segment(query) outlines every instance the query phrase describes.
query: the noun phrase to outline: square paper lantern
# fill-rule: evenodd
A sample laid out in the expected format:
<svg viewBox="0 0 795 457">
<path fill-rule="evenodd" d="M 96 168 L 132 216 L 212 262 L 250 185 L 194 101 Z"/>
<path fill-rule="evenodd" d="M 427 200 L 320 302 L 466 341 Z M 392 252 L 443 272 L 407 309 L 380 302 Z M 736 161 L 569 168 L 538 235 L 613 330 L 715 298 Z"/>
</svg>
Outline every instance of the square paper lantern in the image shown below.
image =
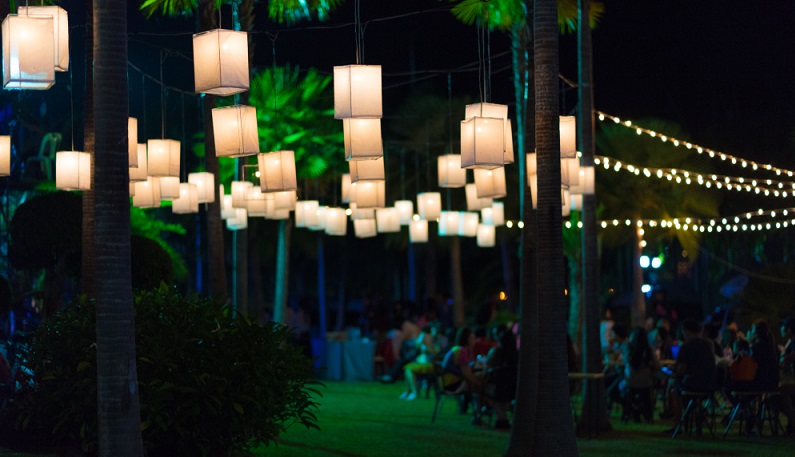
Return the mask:
<svg viewBox="0 0 795 457">
<path fill-rule="evenodd" d="M 570 211 L 582 211 L 583 207 L 582 208 L 583 202 L 583 195 L 579 194 L 569 194 L 569 207 Z"/>
<path fill-rule="evenodd" d="M 458 235 L 466 237 L 473 237 L 477 236 L 477 229 L 479 224 L 478 217 L 478 213 L 474 212 L 461 212 L 459 218 Z"/>
<path fill-rule="evenodd" d="M 301 201 L 296 203 L 296 209 L 295 213 L 296 221 L 296 227 L 307 227 L 311 225 L 317 224 L 316 220 L 317 216 L 317 210 L 319 206 L 319 201 Z"/>
<path fill-rule="evenodd" d="M 461 156 L 453 154 L 439 156 L 437 161 L 438 167 L 438 186 L 444 188 L 459 188 L 466 185 L 466 169 L 461 168 Z"/>
<path fill-rule="evenodd" d="M 288 150 L 283 150 L 258 155 L 258 168 L 260 175 L 260 186 L 263 192 L 276 192 L 293 190 L 297 189 L 296 169 L 294 155 L 294 151 Z"/>
<path fill-rule="evenodd" d="M 132 182 L 146 181 L 148 177 L 147 145 L 145 143 L 136 145 L 138 167 L 134 168 L 129 168 L 129 180 Z"/>
<path fill-rule="evenodd" d="M 496 234 L 495 227 L 488 225 L 480 224 L 477 229 L 477 245 L 480 247 L 494 247 L 496 244 Z"/>
<path fill-rule="evenodd" d="M 533 209 L 537 209 L 537 201 L 538 197 L 537 193 L 538 187 L 537 185 L 538 177 L 535 173 L 534 175 L 528 175 L 528 185 L 531 189 L 531 196 Z"/>
<path fill-rule="evenodd" d="M 247 228 L 247 224 L 248 218 L 247 210 L 243 208 L 235 208 L 235 216 L 226 220 L 227 229 L 231 231 L 242 230 Z"/>
<path fill-rule="evenodd" d="M 350 161 L 349 164 L 351 183 L 358 183 L 364 181 L 383 181 L 385 178 L 384 159 L 382 157 L 374 160 L 368 160 Z"/>
<path fill-rule="evenodd" d="M 129 185 L 129 196 L 132 197 L 135 195 L 135 184 L 134 182 L 130 182 Z"/>
<path fill-rule="evenodd" d="M 155 178 L 149 178 L 147 181 L 135 182 L 135 193 L 133 197 L 133 206 L 141 208 L 155 208 L 160 207 L 161 201 L 159 180 Z"/>
<path fill-rule="evenodd" d="M 439 218 L 441 213 L 441 194 L 437 192 L 425 192 L 417 194 L 417 202 L 418 212 L 420 219 L 429 220 L 435 220 Z"/>
<path fill-rule="evenodd" d="M 216 29 L 193 35 L 193 57 L 196 92 L 224 96 L 240 93 L 249 90 L 248 41 L 246 32 L 220 29 Z"/>
<path fill-rule="evenodd" d="M 8 14 L 2 24 L 3 68 L 3 88 L 8 89 L 30 89 L 45 90 L 50 88 L 55 82 L 55 73 L 54 26 L 52 17 L 19 15 Z"/>
<path fill-rule="evenodd" d="M 481 220 L 482 220 L 481 224 L 493 226 L 493 211 L 492 207 L 487 207 L 489 208 L 483 208 L 480 210 L 481 214 Z"/>
<path fill-rule="evenodd" d="M 274 203 L 274 210 L 279 211 L 284 210 L 291 211 L 296 209 L 297 195 L 296 191 L 284 191 L 282 192 L 277 192 L 271 193 Z"/>
<path fill-rule="evenodd" d="M 386 207 L 385 188 L 385 181 L 363 181 L 356 184 L 356 204 L 358 209 L 378 208 L 382 208 Z"/>
<path fill-rule="evenodd" d="M 424 243 L 428 241 L 428 220 L 412 220 L 409 226 L 409 237 L 411 243 Z"/>
<path fill-rule="evenodd" d="M 585 167 L 580 167 L 581 172 L 580 176 L 583 195 L 594 195 L 595 191 L 595 168 L 592 166 Z"/>
<path fill-rule="evenodd" d="M 347 216 L 344 208 L 330 207 L 324 211 L 325 223 L 325 233 L 332 236 L 345 236 L 347 232 Z"/>
<path fill-rule="evenodd" d="M 129 168 L 136 168 L 139 166 L 138 159 L 138 119 L 130 116 L 128 119 L 128 148 Z"/>
<path fill-rule="evenodd" d="M 507 119 L 508 115 L 508 106 L 506 105 L 490 103 L 476 103 L 474 104 L 466 105 L 465 112 L 465 119 L 470 119 L 474 117 L 486 117 Z"/>
<path fill-rule="evenodd" d="M 180 141 L 165 139 L 150 139 L 148 142 L 148 172 L 149 176 L 158 177 L 179 177 L 180 173 Z"/>
<path fill-rule="evenodd" d="M 504 203 L 500 202 L 494 201 L 492 205 L 492 221 L 494 226 L 501 226 L 505 225 L 504 207 Z"/>
<path fill-rule="evenodd" d="M 537 175 L 537 155 L 534 151 L 534 153 L 530 153 L 526 154 L 526 166 L 527 176 Z"/>
<path fill-rule="evenodd" d="M 571 210 L 569 202 L 570 198 L 570 194 L 568 189 L 562 189 L 561 199 L 562 207 L 562 217 L 566 217 L 570 215 Z"/>
<path fill-rule="evenodd" d="M 160 194 L 161 200 L 172 200 L 176 199 L 180 197 L 180 182 L 178 177 L 162 177 L 158 178 L 160 185 Z"/>
<path fill-rule="evenodd" d="M 342 203 L 350 203 L 350 197 L 351 185 L 352 183 L 350 174 L 343 174 L 341 181 L 341 187 Z"/>
<path fill-rule="evenodd" d="M 267 205 L 268 195 L 262 192 L 260 188 L 253 186 L 247 190 L 246 199 L 246 208 L 250 217 L 266 217 L 268 209 Z"/>
<path fill-rule="evenodd" d="M 248 193 L 250 188 L 253 187 L 253 183 L 246 181 L 233 181 L 231 185 L 231 193 L 233 200 L 232 206 L 235 208 L 247 208 L 246 202 Z"/>
<path fill-rule="evenodd" d="M 6 135 L 0 137 L 0 176 L 10 176 L 11 147 L 11 137 Z"/>
<path fill-rule="evenodd" d="M 217 157 L 240 157 L 258 154 L 260 150 L 256 112 L 256 108 L 252 106 L 237 105 L 212 109 L 212 116 L 215 153 Z"/>
<path fill-rule="evenodd" d="M 560 158 L 576 158 L 576 117 L 572 116 L 560 116 L 559 126 L 560 130 Z"/>
<path fill-rule="evenodd" d="M 308 223 L 307 226 L 308 229 L 314 231 L 324 231 L 325 229 L 326 218 L 325 217 L 325 212 L 328 207 L 326 206 L 318 206 L 315 212 L 315 218 L 311 222 L 313 223 Z"/>
<path fill-rule="evenodd" d="M 457 236 L 458 232 L 460 217 L 460 213 L 452 211 L 441 211 L 439 216 L 438 231 L 438 236 Z"/>
<path fill-rule="evenodd" d="M 55 71 L 65 72 L 69 70 L 69 32 L 68 13 L 63 9 L 57 6 L 20 6 L 17 11 L 17 15 L 24 16 L 49 17 L 53 18 L 53 62 Z"/>
<path fill-rule="evenodd" d="M 179 197 L 172 202 L 172 212 L 176 214 L 181 214 L 198 213 L 198 192 L 196 184 L 186 183 L 181 183 L 179 186 Z"/>
<path fill-rule="evenodd" d="M 561 185 L 568 188 L 579 186 L 580 167 L 579 162 L 579 158 L 569 158 L 561 159 Z"/>
<path fill-rule="evenodd" d="M 478 198 L 500 198 L 506 196 L 507 192 L 504 167 L 491 170 L 486 170 L 478 169 L 474 170 L 475 182 Z"/>
<path fill-rule="evenodd" d="M 468 211 L 478 211 L 486 207 L 491 207 L 493 203 L 491 198 L 482 198 L 478 197 L 476 184 L 467 184 L 465 187 L 465 191 Z"/>
<path fill-rule="evenodd" d="M 375 237 L 377 233 L 376 220 L 374 219 L 358 219 L 353 221 L 354 223 L 354 230 L 356 238 L 364 238 Z"/>
<path fill-rule="evenodd" d="M 413 216 L 413 202 L 410 200 L 400 200 L 396 201 L 394 206 L 397 211 L 400 225 L 409 225 L 412 220 Z"/>
<path fill-rule="evenodd" d="M 221 212 L 221 218 L 225 220 L 236 217 L 236 209 L 232 205 L 232 195 L 222 195 Z"/>
<path fill-rule="evenodd" d="M 400 223 L 397 210 L 394 208 L 380 208 L 376 210 L 376 215 L 377 229 L 378 233 L 392 233 L 400 231 Z"/>
<path fill-rule="evenodd" d="M 381 133 L 381 119 L 369 119 L 359 118 L 357 119 L 343 119 L 344 143 L 346 160 L 353 161 L 374 159 L 383 156 L 383 145 Z"/>
<path fill-rule="evenodd" d="M 505 124 L 505 136 L 504 140 L 505 148 L 503 158 L 503 164 L 509 164 L 514 163 L 515 159 L 514 158 L 513 135 L 512 134 L 512 124 L 510 119 L 506 119 Z"/>
<path fill-rule="evenodd" d="M 358 208 L 355 203 L 351 203 L 350 206 L 351 216 L 352 220 L 369 219 L 375 220 L 376 216 L 375 215 L 376 208 L 368 208 L 362 209 Z"/>
<path fill-rule="evenodd" d="M 188 183 L 196 185 L 197 193 L 198 203 L 207 203 L 215 201 L 215 175 L 208 172 L 197 172 L 188 174 Z M 223 195 L 222 191 L 219 195 Z"/>
<path fill-rule="evenodd" d="M 275 202 L 274 194 L 266 194 L 266 211 L 265 218 L 271 220 L 284 220 L 289 219 L 290 210 L 286 209 L 277 209 Z"/>
<path fill-rule="evenodd" d="M 89 153 L 76 151 L 61 151 L 56 153 L 56 188 L 63 190 L 87 190 L 91 189 L 91 156 Z"/>
<path fill-rule="evenodd" d="M 334 119 L 365 118 L 382 118 L 382 110 L 381 65 L 349 65 L 347 66 L 335 66 L 333 71 L 334 89 Z"/>
<path fill-rule="evenodd" d="M 474 117 L 461 122 L 461 159 L 463 168 L 486 169 L 498 168 L 504 165 L 505 136 L 504 127 L 505 119 L 488 117 Z"/>
</svg>

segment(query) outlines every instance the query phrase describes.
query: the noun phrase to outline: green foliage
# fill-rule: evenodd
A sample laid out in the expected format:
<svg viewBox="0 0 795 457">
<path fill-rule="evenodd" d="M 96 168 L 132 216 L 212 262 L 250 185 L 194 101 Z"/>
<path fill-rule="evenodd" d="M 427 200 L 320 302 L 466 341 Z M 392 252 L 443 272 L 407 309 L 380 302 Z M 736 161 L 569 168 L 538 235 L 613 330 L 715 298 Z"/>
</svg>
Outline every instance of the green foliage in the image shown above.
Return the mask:
<svg viewBox="0 0 795 457">
<path fill-rule="evenodd" d="M 256 444 L 273 442 L 288 426 L 297 423 L 309 428 L 317 428 L 317 419 L 313 412 L 318 404 L 311 360 L 287 342 L 291 334 L 286 327 L 276 324 L 263 327 L 243 317 L 231 317 L 230 309 L 220 302 L 202 298 L 182 296 L 162 284 L 159 289 L 141 293 L 136 298 L 136 347 L 143 436 L 147 456 L 209 456 L 238 455 Z M 28 365 L 35 374 L 35 385 L 26 389 L 10 404 L 10 411 L 20 429 L 49 438 L 56 445 L 78 445 L 89 454 L 96 454 L 96 374 L 95 313 L 93 303 L 83 301 L 64 310 L 41 326 L 33 337 L 27 355 Z"/>
<path fill-rule="evenodd" d="M 280 23 L 294 24 L 303 20 L 310 20 L 315 17 L 322 21 L 328 19 L 330 11 L 335 8 L 343 2 L 343 0 L 268 0 L 268 12 L 269 18 Z"/>
<path fill-rule="evenodd" d="M 515 26 L 525 23 L 527 16 L 524 5 L 524 0 L 448 0 L 456 4 L 451 10 L 455 17 L 462 22 L 469 25 L 486 21 L 491 29 L 508 30 Z M 558 12 L 558 22 L 561 33 L 572 33 L 576 31 L 578 18 L 578 0 L 557 0 Z M 592 1 L 590 11 L 590 24 L 593 29 L 604 12 L 605 8 L 603 3 L 599 1 Z"/>
<path fill-rule="evenodd" d="M 157 241 L 143 236 L 133 235 L 131 238 L 131 259 L 132 285 L 134 289 L 146 290 L 155 288 L 162 282 L 169 284 L 173 283 L 174 277 L 174 269 L 172 260 L 169 254 Z"/>
<path fill-rule="evenodd" d="M 176 251 L 172 246 L 165 241 L 164 236 L 171 234 L 184 236 L 186 231 L 183 225 L 167 223 L 155 218 L 151 213 L 136 207 L 130 207 L 131 234 L 148 238 L 157 243 L 168 255 L 171 261 L 175 280 L 186 278 L 188 270 L 186 262 Z"/>
</svg>

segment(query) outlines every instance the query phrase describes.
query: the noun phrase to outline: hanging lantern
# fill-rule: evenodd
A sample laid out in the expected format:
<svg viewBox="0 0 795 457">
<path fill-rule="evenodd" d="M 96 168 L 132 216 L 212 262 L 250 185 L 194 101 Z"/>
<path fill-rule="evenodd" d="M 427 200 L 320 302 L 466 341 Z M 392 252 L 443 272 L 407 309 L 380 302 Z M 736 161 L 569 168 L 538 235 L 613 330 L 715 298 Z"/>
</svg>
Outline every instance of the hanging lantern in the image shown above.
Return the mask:
<svg viewBox="0 0 795 457">
<path fill-rule="evenodd" d="M 345 236 L 347 232 L 347 216 L 343 208 L 331 207 L 326 209 L 324 214 L 325 218 L 325 231 L 327 235 L 336 236 Z"/>
<path fill-rule="evenodd" d="M 135 190 L 133 198 L 133 206 L 141 208 L 155 208 L 160 207 L 161 202 L 160 191 L 160 184 L 158 179 L 149 177 L 146 181 L 135 182 Z"/>
<path fill-rule="evenodd" d="M 180 173 L 180 141 L 165 139 L 150 139 L 148 142 L 148 176 L 159 177 L 169 176 L 174 177 L 179 177 Z"/>
<path fill-rule="evenodd" d="M 461 122 L 461 160 L 463 168 L 486 169 L 498 168 L 504 165 L 505 146 L 504 142 L 505 136 L 505 119 L 489 117 L 474 117 Z"/>
<path fill-rule="evenodd" d="M 394 208 L 380 208 L 376 210 L 377 233 L 389 233 L 400 232 L 400 222 L 397 210 Z"/>
<path fill-rule="evenodd" d="M 356 204 L 358 209 L 377 208 L 382 208 L 386 207 L 385 188 L 385 181 L 363 181 L 356 184 Z"/>
<path fill-rule="evenodd" d="M 181 183 L 179 186 L 179 197 L 172 202 L 172 212 L 175 214 L 179 214 L 198 213 L 198 190 L 196 184 L 186 183 Z"/>
<path fill-rule="evenodd" d="M 40 16 L 17 15 L 9 14 L 2 23 L 3 61 L 3 88 L 8 89 L 30 89 L 45 90 L 50 88 L 55 82 L 54 22 L 52 17 Z"/>
<path fill-rule="evenodd" d="M 385 178 L 384 161 L 383 157 L 373 160 L 348 161 L 349 165 L 351 181 L 353 183 L 358 183 L 364 181 L 383 181 Z"/>
<path fill-rule="evenodd" d="M 533 209 L 537 209 L 537 191 L 538 185 L 537 187 L 538 176 L 535 174 L 528 176 L 528 185 L 531 189 L 531 193 L 532 205 Z"/>
<path fill-rule="evenodd" d="M 534 153 L 530 153 L 526 154 L 526 166 L 527 176 L 537 175 L 537 155 L 534 151 Z"/>
<path fill-rule="evenodd" d="M 10 166 L 11 160 L 11 137 L 6 135 L 0 137 L 0 176 L 10 176 L 10 172 L 11 168 Z"/>
<path fill-rule="evenodd" d="M 319 206 L 315 211 L 315 218 L 312 224 L 307 224 L 307 229 L 314 231 L 324 231 L 325 229 L 326 218 L 325 217 L 325 212 L 328 207 L 326 206 Z"/>
<path fill-rule="evenodd" d="M 237 209 L 232 206 L 232 195 L 222 195 L 221 212 L 221 218 L 224 220 L 235 217 Z"/>
<path fill-rule="evenodd" d="M 441 211 L 439 216 L 438 231 L 438 236 L 454 236 L 458 235 L 458 230 L 460 218 L 460 213 L 452 211 Z"/>
<path fill-rule="evenodd" d="M 132 197 L 135 195 L 135 183 L 133 182 L 129 182 L 129 196 Z"/>
<path fill-rule="evenodd" d="M 52 18 L 53 30 L 52 36 L 53 40 L 53 63 L 55 71 L 64 72 L 69 71 L 69 32 L 68 13 L 63 9 L 57 6 L 45 6 L 19 6 L 17 12 L 18 16 L 48 17 Z"/>
<path fill-rule="evenodd" d="M 461 156 L 456 154 L 440 155 L 437 160 L 438 174 L 438 186 L 444 188 L 459 188 L 466 185 L 466 169 L 461 168 Z"/>
<path fill-rule="evenodd" d="M 224 96 L 240 93 L 249 89 L 248 40 L 246 32 L 220 29 L 216 29 L 193 35 L 193 57 L 196 92 Z"/>
<path fill-rule="evenodd" d="M 335 66 L 333 71 L 334 89 L 335 119 L 368 118 L 382 118 L 381 65 L 349 65 L 347 66 Z"/>
<path fill-rule="evenodd" d="M 480 169 L 474 170 L 475 183 L 478 198 L 500 198 L 507 195 L 507 191 L 505 177 L 505 171 L 504 167 L 491 170 L 484 170 Z"/>
<path fill-rule="evenodd" d="M 419 218 L 426 220 L 435 220 L 439 218 L 441 213 L 441 194 L 437 192 L 424 192 L 417 195 L 417 203 Z"/>
<path fill-rule="evenodd" d="M 428 241 L 428 220 L 412 220 L 409 226 L 409 238 L 411 243 L 424 243 Z"/>
<path fill-rule="evenodd" d="M 505 148 L 503 158 L 503 164 L 511 164 L 515 162 L 514 155 L 513 139 L 512 130 L 512 123 L 510 119 L 506 119 L 505 124 L 505 133 L 504 142 Z"/>
<path fill-rule="evenodd" d="M 246 202 L 247 196 L 249 189 L 254 186 L 251 182 L 245 181 L 233 181 L 231 185 L 231 194 L 233 198 L 232 206 L 235 208 L 246 208 L 247 206 Z"/>
<path fill-rule="evenodd" d="M 504 207 L 504 203 L 495 201 L 492 205 L 492 225 L 496 227 L 505 225 Z"/>
<path fill-rule="evenodd" d="M 493 226 L 493 211 L 492 207 L 486 207 L 488 208 L 483 208 L 480 210 L 481 214 L 482 225 L 488 225 Z"/>
<path fill-rule="evenodd" d="M 246 208 L 235 208 L 235 216 L 226 220 L 226 225 L 228 230 L 233 231 L 242 230 L 247 228 L 248 215 Z"/>
<path fill-rule="evenodd" d="M 341 187 L 342 203 L 350 203 L 350 197 L 351 185 L 352 183 L 350 174 L 343 174 L 341 180 Z"/>
<path fill-rule="evenodd" d="M 289 219 L 290 210 L 286 209 L 280 209 L 276 207 L 275 197 L 273 193 L 269 194 L 266 194 L 265 205 L 266 210 L 265 213 L 265 218 L 271 220 L 284 220 Z"/>
<path fill-rule="evenodd" d="M 139 166 L 138 157 L 138 123 L 137 118 L 129 117 L 128 120 L 128 148 L 129 168 L 136 168 Z"/>
<path fill-rule="evenodd" d="M 479 224 L 478 219 L 478 213 L 474 212 L 461 212 L 459 218 L 458 235 L 466 237 L 477 237 L 477 229 Z"/>
<path fill-rule="evenodd" d="M 176 199 L 180 197 L 180 183 L 179 178 L 175 177 L 162 177 L 158 178 L 160 185 L 160 194 L 161 200 L 172 200 Z"/>
<path fill-rule="evenodd" d="M 394 206 L 397 211 L 400 225 L 409 225 L 413 217 L 413 202 L 410 200 L 400 200 L 396 201 Z"/>
<path fill-rule="evenodd" d="M 562 205 L 562 217 L 566 217 L 570 215 L 570 206 L 569 202 L 570 198 L 569 189 L 562 189 L 561 199 Z"/>
<path fill-rule="evenodd" d="M 262 192 L 260 188 L 253 186 L 246 191 L 246 208 L 250 217 L 266 217 L 267 213 L 267 205 L 268 195 Z"/>
<path fill-rule="evenodd" d="M 358 118 L 354 119 L 343 119 L 343 124 L 345 155 L 346 160 L 350 161 L 367 160 L 378 158 L 383 156 L 383 145 L 381 133 L 381 120 L 377 118 L 373 119 Z"/>
<path fill-rule="evenodd" d="M 579 158 L 569 158 L 561 159 L 561 185 L 565 187 L 570 188 L 579 186 L 580 169 Z"/>
<path fill-rule="evenodd" d="M 570 211 L 582 211 L 583 207 L 583 194 L 569 194 L 569 207 Z"/>
<path fill-rule="evenodd" d="M 350 206 L 351 216 L 352 220 L 357 220 L 366 219 L 375 220 L 375 208 L 367 208 L 363 209 L 359 209 L 355 203 L 351 203 Z"/>
<path fill-rule="evenodd" d="M 581 172 L 580 177 L 582 184 L 582 195 L 594 195 L 595 191 L 595 168 L 592 166 L 585 166 L 580 168 Z"/>
<path fill-rule="evenodd" d="M 488 103 L 477 103 L 466 106 L 465 115 L 465 119 L 471 119 L 475 117 L 488 118 L 499 118 L 504 120 L 503 137 L 503 164 L 507 164 L 514 163 L 514 156 L 512 130 L 512 125 L 508 115 L 508 109 L 507 105 Z"/>
<path fill-rule="evenodd" d="M 147 145 L 145 143 L 136 145 L 138 167 L 134 168 L 129 168 L 129 180 L 132 182 L 146 181 L 148 177 Z"/>
<path fill-rule="evenodd" d="M 90 173 L 91 165 L 91 156 L 89 153 L 76 151 L 61 151 L 56 153 L 56 188 L 63 190 L 91 190 L 91 177 Z"/>
<path fill-rule="evenodd" d="M 308 223 L 314 223 L 314 218 L 316 218 L 316 211 L 319 205 L 319 201 L 300 201 L 296 203 L 295 217 L 296 219 L 296 227 L 307 227 Z"/>
<path fill-rule="evenodd" d="M 297 195 L 296 191 L 284 191 L 282 192 L 277 192 L 271 193 L 274 201 L 274 210 L 279 211 L 286 210 L 291 211 L 296 209 Z"/>
<path fill-rule="evenodd" d="M 293 190 L 297 189 L 296 171 L 294 155 L 294 151 L 288 150 L 283 150 L 258 155 L 258 168 L 260 175 L 260 186 L 263 192 L 275 192 Z"/>
<path fill-rule="evenodd" d="M 256 108 L 252 106 L 235 105 L 226 107 L 212 109 L 212 117 L 215 153 L 217 157 L 240 157 L 254 155 L 260 152 L 256 112 Z"/>
<path fill-rule="evenodd" d="M 374 219 L 358 219 L 353 221 L 354 223 L 354 230 L 356 238 L 364 238 L 375 237 L 377 233 L 376 220 Z"/>
<path fill-rule="evenodd" d="M 196 185 L 197 193 L 198 203 L 207 203 L 215 201 L 215 176 L 213 173 L 205 172 L 188 173 L 188 183 Z"/>
<path fill-rule="evenodd" d="M 572 116 L 560 116 L 559 126 L 560 132 L 560 158 L 576 158 L 576 117 Z"/>
<path fill-rule="evenodd" d="M 496 244 L 496 234 L 495 227 L 488 225 L 480 224 L 477 229 L 477 245 L 480 247 L 494 247 Z"/>
<path fill-rule="evenodd" d="M 467 184 L 465 187 L 465 191 L 468 211 L 478 211 L 486 207 L 491 207 L 493 203 L 491 198 L 479 198 L 477 194 L 477 189 L 476 184 Z"/>
</svg>

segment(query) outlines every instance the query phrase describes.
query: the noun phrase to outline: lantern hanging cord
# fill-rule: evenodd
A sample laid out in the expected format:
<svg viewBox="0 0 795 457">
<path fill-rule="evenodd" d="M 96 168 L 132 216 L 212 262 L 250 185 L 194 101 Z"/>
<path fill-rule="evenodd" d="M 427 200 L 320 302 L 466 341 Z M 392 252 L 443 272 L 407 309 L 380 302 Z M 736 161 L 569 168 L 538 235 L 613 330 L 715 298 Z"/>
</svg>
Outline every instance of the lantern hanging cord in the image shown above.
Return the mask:
<svg viewBox="0 0 795 457">
<path fill-rule="evenodd" d="M 453 123 L 452 100 L 452 78 L 451 73 L 448 73 L 447 81 L 448 97 L 448 107 L 449 129 L 449 146 L 450 154 L 454 154 L 453 145 Z"/>
<path fill-rule="evenodd" d="M 165 128 L 165 90 L 163 76 L 163 68 L 166 56 L 166 50 L 161 51 L 160 65 L 160 81 L 159 81 L 161 88 L 161 138 L 165 140 L 164 126 Z"/>
<path fill-rule="evenodd" d="M 181 140 L 180 155 L 183 155 L 182 151 L 183 147 L 186 143 L 186 135 L 185 114 L 185 110 L 184 93 L 181 96 L 181 121 L 182 125 Z M 182 165 L 185 164 L 185 158 L 181 157 L 180 162 L 180 170 L 182 174 L 187 172 L 187 167 Z M 182 175 L 185 181 L 187 181 L 187 176 Z"/>
<path fill-rule="evenodd" d="M 74 90 L 73 81 L 73 65 L 69 65 L 69 78 L 70 108 L 71 130 L 71 150 L 73 151 L 75 150 L 74 143 L 74 99 L 73 94 Z"/>
<path fill-rule="evenodd" d="M 363 60 L 362 51 L 361 35 L 362 33 L 360 18 L 360 0 L 355 0 L 354 11 L 354 22 L 355 36 L 356 58 L 356 64 L 361 64 Z"/>
<path fill-rule="evenodd" d="M 145 87 L 146 75 L 142 73 L 141 81 L 142 103 L 142 122 L 143 126 L 144 138 L 146 137 L 146 131 L 147 133 L 146 125 L 147 119 L 146 112 L 146 98 Z"/>
</svg>

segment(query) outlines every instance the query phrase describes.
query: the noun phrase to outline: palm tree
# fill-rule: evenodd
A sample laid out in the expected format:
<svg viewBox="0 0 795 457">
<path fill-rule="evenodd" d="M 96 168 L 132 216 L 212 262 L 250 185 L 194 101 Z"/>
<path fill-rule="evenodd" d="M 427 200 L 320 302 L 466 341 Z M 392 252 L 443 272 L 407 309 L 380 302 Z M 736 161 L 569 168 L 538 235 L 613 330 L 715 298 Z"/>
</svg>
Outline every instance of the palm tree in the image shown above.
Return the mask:
<svg viewBox="0 0 795 457">
<path fill-rule="evenodd" d="M 99 456 L 122 456 L 138 457 L 143 455 L 142 447 L 135 350 L 134 317 L 130 262 L 130 228 L 127 143 L 128 91 L 126 76 L 127 68 L 127 2 L 122 0 L 94 0 L 94 66 L 94 108 L 96 123 L 96 150 L 103 152 L 96 155 L 95 179 L 96 227 L 95 225 L 97 278 L 96 287 L 97 365 Z"/>
<path fill-rule="evenodd" d="M 94 190 L 87 190 L 82 192 L 82 246 L 81 269 L 81 292 L 90 297 L 94 296 L 96 284 L 96 260 L 94 241 L 95 207 Z M 84 112 L 84 142 L 83 151 L 94 157 L 95 136 L 93 108 L 93 74 L 91 70 L 93 63 L 93 8 L 87 8 L 87 23 L 85 51 L 85 58 L 86 66 L 84 103 L 86 108 Z M 95 160 L 91 160 L 91 172 L 92 182 L 95 182 Z"/>
</svg>

